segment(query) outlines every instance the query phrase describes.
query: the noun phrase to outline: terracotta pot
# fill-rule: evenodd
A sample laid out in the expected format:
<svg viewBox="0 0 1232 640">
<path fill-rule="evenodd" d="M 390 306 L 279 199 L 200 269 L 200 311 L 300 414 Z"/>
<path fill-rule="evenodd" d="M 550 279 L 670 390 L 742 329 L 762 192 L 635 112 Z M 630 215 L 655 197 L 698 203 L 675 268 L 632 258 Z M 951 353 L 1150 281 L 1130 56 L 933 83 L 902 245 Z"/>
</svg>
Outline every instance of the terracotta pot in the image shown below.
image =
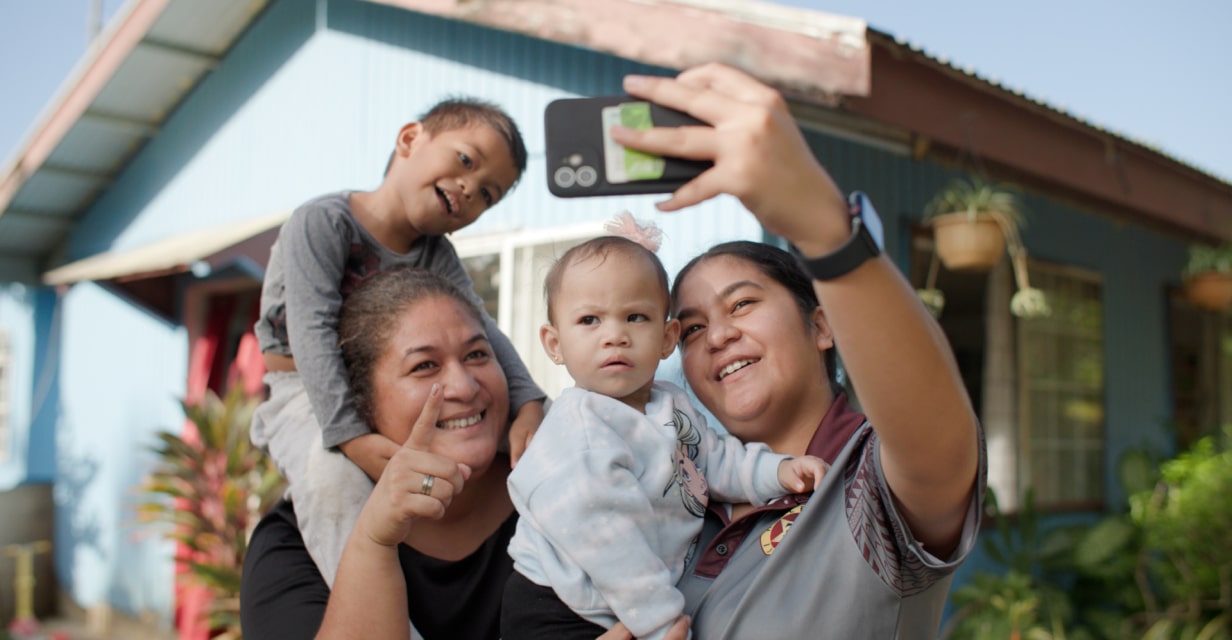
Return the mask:
<svg viewBox="0 0 1232 640">
<path fill-rule="evenodd" d="M 930 220 L 934 230 L 934 236 L 937 254 L 946 268 L 952 271 L 970 271 L 989 270 L 996 265 L 1005 251 L 1005 240 L 1000 227 L 994 220 L 985 216 L 978 216 L 972 221 L 966 212 L 939 215 Z"/>
<path fill-rule="evenodd" d="M 1184 291 L 1187 299 L 1197 307 L 1208 310 L 1217 311 L 1228 309 L 1232 302 L 1232 273 L 1211 271 L 1194 274 L 1184 280 Z"/>
</svg>

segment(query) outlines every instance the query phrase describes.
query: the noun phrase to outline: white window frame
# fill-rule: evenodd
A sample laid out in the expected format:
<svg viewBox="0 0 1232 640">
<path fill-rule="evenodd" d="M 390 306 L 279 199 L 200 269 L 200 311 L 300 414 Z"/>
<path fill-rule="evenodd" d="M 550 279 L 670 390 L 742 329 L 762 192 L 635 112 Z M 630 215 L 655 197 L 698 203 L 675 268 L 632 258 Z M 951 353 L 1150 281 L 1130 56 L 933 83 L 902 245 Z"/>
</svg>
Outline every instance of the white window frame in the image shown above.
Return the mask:
<svg viewBox="0 0 1232 640">
<path fill-rule="evenodd" d="M 451 240 L 460 258 L 464 259 L 486 255 L 498 255 L 499 265 L 497 325 L 518 349 L 520 355 L 538 384 L 553 399 L 562 389 L 572 385 L 573 381 L 562 367 L 548 375 L 536 371 L 532 364 L 541 352 L 537 324 L 520 329 L 532 335 L 514 335 L 519 320 L 524 322 L 535 315 L 528 310 L 536 309 L 544 304 L 542 292 L 543 274 L 534 274 L 534 265 L 529 261 L 517 262 L 517 251 L 557 243 L 570 246 L 604 234 L 603 221 L 537 229 L 521 229 L 483 234 L 454 236 Z"/>
<path fill-rule="evenodd" d="M 1067 452 L 1072 459 L 1083 454 L 1093 455 L 1099 462 L 1093 491 L 1098 495 L 1084 495 L 1068 500 L 1054 500 L 1036 491 L 1035 502 L 1046 508 L 1083 508 L 1103 503 L 1107 496 L 1105 459 L 1108 448 L 1107 425 L 1107 345 L 1105 332 L 1106 308 L 1103 298 L 1105 284 L 1101 274 L 1076 267 L 1032 260 L 1028 266 L 1037 282 L 1042 272 L 1096 288 L 1098 292 L 1100 322 L 1096 329 L 1101 359 L 1100 385 L 1098 389 L 1086 390 L 1072 385 L 1068 387 L 1058 386 L 1056 390 L 1077 393 L 1094 393 L 1098 399 L 1099 411 L 1098 437 L 1081 438 L 1067 434 L 1055 433 L 1051 437 L 1033 436 L 1032 429 L 1036 424 L 1032 416 L 1029 395 L 1031 387 L 1026 375 L 1025 351 L 1033 346 L 1025 342 L 1023 322 L 1056 322 L 1050 319 L 1038 320 L 1016 319 L 1015 340 L 1018 344 L 1016 358 L 1018 421 L 1019 438 L 1016 465 L 1021 487 L 1040 487 L 1042 482 L 1031 475 L 1033 449 L 1049 444 L 1055 451 L 1045 458 L 1056 475 L 1060 468 L 1058 460 L 1061 451 Z M 1091 471 L 1082 467 L 1076 474 Z M 1067 329 L 1060 333 L 1074 333 Z"/>
</svg>

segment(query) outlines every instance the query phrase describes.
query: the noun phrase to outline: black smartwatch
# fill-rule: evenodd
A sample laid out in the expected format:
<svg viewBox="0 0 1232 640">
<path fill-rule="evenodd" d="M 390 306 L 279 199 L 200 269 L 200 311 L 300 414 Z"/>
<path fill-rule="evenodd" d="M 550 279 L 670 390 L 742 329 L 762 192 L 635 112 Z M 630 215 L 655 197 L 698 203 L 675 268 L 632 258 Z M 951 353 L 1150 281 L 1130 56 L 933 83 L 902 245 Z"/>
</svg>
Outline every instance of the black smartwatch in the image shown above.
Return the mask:
<svg viewBox="0 0 1232 640">
<path fill-rule="evenodd" d="M 825 281 L 836 279 L 855 269 L 868 260 L 878 256 L 881 252 L 867 225 L 863 216 L 865 206 L 871 207 L 863 193 L 854 191 L 849 198 L 849 208 L 852 218 L 852 235 L 843 245 L 831 253 L 815 258 L 806 258 L 793 243 L 790 247 L 790 251 L 804 270 L 816 280 Z"/>
</svg>

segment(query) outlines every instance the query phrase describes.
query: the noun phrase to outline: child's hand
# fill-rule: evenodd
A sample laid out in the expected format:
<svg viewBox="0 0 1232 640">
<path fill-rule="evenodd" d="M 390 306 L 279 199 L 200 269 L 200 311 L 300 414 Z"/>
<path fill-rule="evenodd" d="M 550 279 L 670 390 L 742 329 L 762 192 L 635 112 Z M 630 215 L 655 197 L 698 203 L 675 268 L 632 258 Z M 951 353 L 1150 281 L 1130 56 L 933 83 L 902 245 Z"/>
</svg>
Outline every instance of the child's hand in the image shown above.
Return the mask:
<svg viewBox="0 0 1232 640">
<path fill-rule="evenodd" d="M 674 78 L 638 76 L 626 76 L 624 87 L 630 94 L 684 112 L 714 126 L 710 127 L 664 127 L 638 130 L 616 127 L 611 132 L 617 142 L 638 150 L 691 159 L 713 161 L 715 165 L 675 191 L 670 199 L 657 205 L 663 211 L 675 211 L 701 202 L 724 192 L 735 196 L 754 214 L 766 229 L 793 242 L 807 255 L 822 255 L 839 247 L 850 235 L 850 218 L 844 198 L 810 150 L 779 92 L 741 71 L 719 64 L 708 64 L 687 70 Z"/>
<path fill-rule="evenodd" d="M 511 469 L 516 464 L 532 440 L 544 417 L 543 401 L 532 401 L 524 404 L 510 425 L 508 435 L 510 446 L 510 459 Z"/>
<path fill-rule="evenodd" d="M 816 491 L 829 468 L 829 464 L 820 458 L 811 455 L 793 458 L 782 461 L 778 468 L 778 478 L 785 490 L 801 493 L 810 489 L 807 480 L 811 479 L 811 489 Z"/>
<path fill-rule="evenodd" d="M 438 519 L 444 515 L 453 497 L 462 490 L 466 476 L 470 474 L 470 468 L 429 451 L 435 432 L 442 396 L 439 385 L 435 385 L 405 444 L 397 447 L 364 507 L 356 526 L 373 542 L 382 546 L 395 546 L 409 535 L 412 521 L 417 518 Z"/>
<path fill-rule="evenodd" d="M 360 436 L 341 444 L 339 448 L 345 456 L 361 468 L 374 482 L 379 481 L 388 462 L 400 449 L 398 444 L 381 434 L 374 432 Z"/>
</svg>

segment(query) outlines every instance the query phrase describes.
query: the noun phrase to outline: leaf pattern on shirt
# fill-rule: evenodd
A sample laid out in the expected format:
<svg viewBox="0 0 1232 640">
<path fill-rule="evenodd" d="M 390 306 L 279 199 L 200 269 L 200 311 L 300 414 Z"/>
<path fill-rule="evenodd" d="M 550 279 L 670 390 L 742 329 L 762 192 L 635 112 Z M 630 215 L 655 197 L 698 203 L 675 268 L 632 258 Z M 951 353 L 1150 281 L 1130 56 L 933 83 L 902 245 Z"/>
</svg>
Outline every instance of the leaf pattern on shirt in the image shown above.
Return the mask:
<svg viewBox="0 0 1232 640">
<path fill-rule="evenodd" d="M 875 457 L 879 441 L 870 426 L 866 423 L 856 437 L 863 440 L 858 445 L 861 449 L 852 457 L 844 470 L 844 487 L 846 514 L 853 537 L 865 560 L 876 575 L 902 598 L 922 592 L 953 572 L 926 565 L 911 548 L 914 541 L 910 533 L 899 526 L 899 520 L 891 516 L 892 501 L 877 472 Z"/>
</svg>

